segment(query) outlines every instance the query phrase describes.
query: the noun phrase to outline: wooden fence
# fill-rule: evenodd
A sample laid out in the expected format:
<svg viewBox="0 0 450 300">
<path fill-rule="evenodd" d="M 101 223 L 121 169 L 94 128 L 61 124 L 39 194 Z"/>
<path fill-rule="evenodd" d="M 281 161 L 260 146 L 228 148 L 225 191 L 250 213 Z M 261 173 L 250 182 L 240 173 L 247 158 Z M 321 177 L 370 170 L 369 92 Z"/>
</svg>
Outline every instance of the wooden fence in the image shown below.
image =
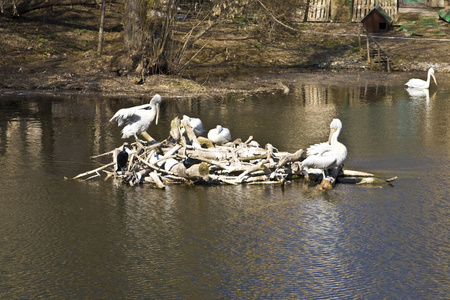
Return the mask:
<svg viewBox="0 0 450 300">
<path fill-rule="evenodd" d="M 330 8 L 331 0 L 310 0 L 308 15 L 308 21 L 324 22 L 328 22 L 330 19 Z"/>
<path fill-rule="evenodd" d="M 397 14 L 397 0 L 353 0 L 353 5 L 352 22 L 360 22 L 377 4 L 380 5 L 383 10 L 393 19 L 395 19 Z"/>
<path fill-rule="evenodd" d="M 398 11 L 397 6 L 398 0 L 353 0 L 352 17 L 352 22 L 359 22 L 378 4 L 391 18 L 395 20 Z M 307 20 L 315 22 L 326 22 L 330 21 L 331 9 L 331 0 L 310 0 Z"/>
</svg>

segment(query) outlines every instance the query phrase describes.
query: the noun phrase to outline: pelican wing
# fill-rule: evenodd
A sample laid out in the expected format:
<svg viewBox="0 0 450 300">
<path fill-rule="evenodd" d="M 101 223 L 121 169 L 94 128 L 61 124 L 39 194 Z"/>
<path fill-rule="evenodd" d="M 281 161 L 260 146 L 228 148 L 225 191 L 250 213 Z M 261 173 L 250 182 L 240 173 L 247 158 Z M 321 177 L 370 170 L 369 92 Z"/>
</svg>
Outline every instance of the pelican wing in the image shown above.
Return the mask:
<svg viewBox="0 0 450 300">
<path fill-rule="evenodd" d="M 336 164 L 336 157 L 331 151 L 327 151 L 327 152 L 321 155 L 315 155 L 309 156 L 304 160 L 301 163 L 303 167 L 322 169 L 327 169 Z"/>
<path fill-rule="evenodd" d="M 328 151 L 332 151 L 332 148 L 330 144 L 326 142 L 323 143 L 315 144 L 311 146 L 307 149 L 307 156 L 317 155 L 321 155 Z"/>
<path fill-rule="evenodd" d="M 151 105 L 152 104 L 145 104 L 143 105 L 137 106 L 129 108 L 125 108 L 118 110 L 115 114 L 115 115 L 108 121 L 112 123 L 117 122 L 119 127 L 126 123 L 130 123 L 136 116 L 137 112 L 140 110 L 148 109 Z"/>
<path fill-rule="evenodd" d="M 404 85 L 406 85 L 411 88 L 428 88 L 429 86 L 429 85 L 426 81 L 419 79 L 411 79 Z"/>
</svg>

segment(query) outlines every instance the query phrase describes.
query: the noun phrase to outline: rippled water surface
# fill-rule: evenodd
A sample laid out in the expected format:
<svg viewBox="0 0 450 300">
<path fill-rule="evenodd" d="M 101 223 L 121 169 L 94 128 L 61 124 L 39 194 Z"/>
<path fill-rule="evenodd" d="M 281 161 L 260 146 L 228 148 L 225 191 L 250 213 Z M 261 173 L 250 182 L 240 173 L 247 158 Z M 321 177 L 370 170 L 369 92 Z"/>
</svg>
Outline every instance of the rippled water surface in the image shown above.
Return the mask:
<svg viewBox="0 0 450 300">
<path fill-rule="evenodd" d="M 441 299 L 450 297 L 449 265 L 450 207 L 450 85 L 443 83 L 422 95 L 409 95 L 402 83 L 373 83 L 351 79 L 347 85 L 304 84 L 300 73 L 288 95 L 266 94 L 212 100 L 164 99 L 160 123 L 149 130 L 152 136 L 161 140 L 168 136 L 170 121 L 176 116 L 200 117 L 208 129 L 220 124 L 230 129 L 233 137 L 245 139 L 251 135 L 261 144 L 271 143 L 280 150 L 292 152 L 326 140 L 331 119 L 339 117 L 344 125 L 340 138 L 350 151 L 345 168 L 371 172 L 382 178 L 399 176 L 392 185 L 372 186 L 338 184 L 332 191 L 316 192 L 315 187 L 299 180 L 283 186 L 169 186 L 164 190 L 157 190 L 148 185 L 130 187 L 98 178 L 83 182 L 63 179 L 97 167 L 90 156 L 106 152 L 122 144 L 120 129 L 107 121 L 120 108 L 143 103 L 149 99 L 117 99 L 81 96 L 39 96 L 2 94 L 0 98 L 0 161 L 1 171 L 0 220 L 0 298 L 149 298 L 206 299 L 229 298 L 325 299 L 334 298 Z"/>
</svg>

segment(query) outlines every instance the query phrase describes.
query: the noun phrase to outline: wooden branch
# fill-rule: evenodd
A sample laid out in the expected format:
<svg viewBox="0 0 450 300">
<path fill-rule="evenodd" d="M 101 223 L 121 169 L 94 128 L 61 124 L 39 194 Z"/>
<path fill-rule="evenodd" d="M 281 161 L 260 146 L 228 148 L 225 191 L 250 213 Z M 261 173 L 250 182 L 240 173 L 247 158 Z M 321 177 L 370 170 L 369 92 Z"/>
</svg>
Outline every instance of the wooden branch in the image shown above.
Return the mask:
<svg viewBox="0 0 450 300">
<path fill-rule="evenodd" d="M 80 179 L 78 178 L 83 177 L 97 172 L 106 168 L 114 165 L 115 163 L 116 162 L 112 162 L 108 164 L 95 169 L 84 173 L 79 174 L 76 176 L 71 179 Z"/>
<path fill-rule="evenodd" d="M 198 40 L 206 34 L 211 30 L 222 22 L 223 21 L 219 19 L 219 20 L 209 24 L 209 25 L 193 38 L 189 40 L 189 41 L 185 43 L 185 48 L 188 49 L 192 47 L 197 40 Z"/>
<path fill-rule="evenodd" d="M 180 141 L 181 136 L 180 129 L 180 119 L 177 117 L 171 121 L 171 123 L 170 136 L 176 141 Z"/>
<path fill-rule="evenodd" d="M 374 177 L 375 175 L 373 174 L 359 171 L 347 170 L 343 170 L 343 176 L 352 177 Z"/>
<path fill-rule="evenodd" d="M 92 159 L 98 158 L 100 157 L 109 155 L 114 153 L 115 150 L 112 150 L 107 152 L 93 156 L 89 157 Z"/>
<path fill-rule="evenodd" d="M 263 8 L 268 15 L 277 23 L 286 28 L 296 32 L 300 32 L 299 31 L 287 25 L 286 25 L 277 19 L 267 8 L 260 0 L 257 0 L 257 1 Z"/>
<path fill-rule="evenodd" d="M 182 120 L 181 123 L 186 133 L 188 140 L 189 143 L 195 148 L 201 148 L 201 146 L 198 141 L 196 136 L 191 126 L 190 125 L 188 120 Z"/>
<path fill-rule="evenodd" d="M 290 163 L 297 161 L 298 161 L 302 158 L 304 151 L 301 149 L 292 154 L 289 154 L 285 156 L 278 162 L 277 166 L 278 168 L 283 167 L 287 164 Z"/>
<path fill-rule="evenodd" d="M 162 181 L 158 174 L 157 174 L 155 170 L 154 172 L 150 172 L 149 174 L 150 176 L 153 180 L 158 188 L 163 189 L 165 188 L 165 186 Z"/>
<path fill-rule="evenodd" d="M 207 138 L 200 136 L 201 137 L 197 137 L 197 140 L 201 146 L 201 147 L 205 146 L 207 148 L 213 148 L 214 146 L 212 142 Z"/>
</svg>

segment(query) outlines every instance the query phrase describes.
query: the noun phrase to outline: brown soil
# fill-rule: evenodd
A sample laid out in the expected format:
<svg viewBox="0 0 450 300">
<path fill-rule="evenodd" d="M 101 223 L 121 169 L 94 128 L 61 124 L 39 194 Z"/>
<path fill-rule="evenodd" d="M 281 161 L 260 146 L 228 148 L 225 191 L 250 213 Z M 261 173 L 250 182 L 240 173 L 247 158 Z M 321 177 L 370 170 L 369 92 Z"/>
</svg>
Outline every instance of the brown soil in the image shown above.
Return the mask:
<svg viewBox="0 0 450 300">
<path fill-rule="evenodd" d="M 145 84 L 137 85 L 139 78 L 134 75 L 119 76 L 112 60 L 122 47 L 122 28 L 119 8 L 112 6 L 107 11 L 105 29 L 104 51 L 101 57 L 97 56 L 99 10 L 77 6 L 40 10 L 15 19 L 0 16 L 0 34 L 3 41 L 0 46 L 0 90 L 40 91 L 63 91 L 98 92 L 107 95 L 137 95 L 157 93 L 173 97 L 207 97 L 237 92 L 271 91 L 284 88 L 276 76 L 266 76 L 264 80 L 251 80 L 264 74 L 285 74 L 293 71 L 330 70 L 345 71 L 345 73 L 361 72 L 368 76 L 374 76 L 359 52 L 357 33 L 359 25 L 352 23 L 329 23 L 299 24 L 295 33 L 277 27 L 255 39 L 258 27 L 235 22 L 230 22 L 216 29 L 198 42 L 187 57 L 197 54 L 180 76 L 159 75 L 147 77 Z M 410 14 L 400 16 L 395 28 L 384 35 L 392 37 L 409 39 L 377 39 L 383 48 L 396 59 L 404 71 L 425 71 L 432 65 L 439 73 L 450 73 L 450 25 L 436 18 Z M 289 76 L 279 75 L 288 81 Z"/>
</svg>

